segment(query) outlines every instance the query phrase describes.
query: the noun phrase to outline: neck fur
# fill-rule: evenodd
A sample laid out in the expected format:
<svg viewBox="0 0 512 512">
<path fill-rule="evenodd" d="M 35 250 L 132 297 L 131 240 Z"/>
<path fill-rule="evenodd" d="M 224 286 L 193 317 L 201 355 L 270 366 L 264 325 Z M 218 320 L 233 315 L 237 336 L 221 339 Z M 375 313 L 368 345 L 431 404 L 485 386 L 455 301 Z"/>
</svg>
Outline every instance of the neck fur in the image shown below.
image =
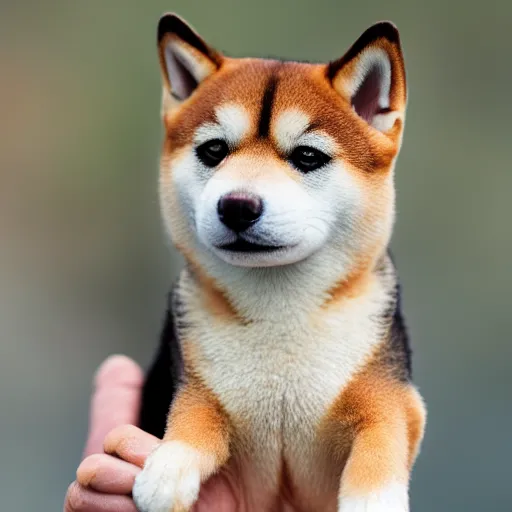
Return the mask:
<svg viewBox="0 0 512 512">
<path fill-rule="evenodd" d="M 326 250 L 313 255 L 306 260 L 292 265 L 266 268 L 251 268 L 235 267 L 224 262 L 205 255 L 198 261 L 192 261 L 188 258 L 187 281 L 208 299 L 209 305 L 215 304 L 216 311 L 228 312 L 245 321 L 266 321 L 279 322 L 286 318 L 300 321 L 321 308 L 328 308 L 345 300 L 371 294 L 372 283 L 380 279 L 380 270 L 387 261 L 386 251 L 379 251 L 376 255 L 356 263 L 342 260 L 335 251 Z"/>
</svg>

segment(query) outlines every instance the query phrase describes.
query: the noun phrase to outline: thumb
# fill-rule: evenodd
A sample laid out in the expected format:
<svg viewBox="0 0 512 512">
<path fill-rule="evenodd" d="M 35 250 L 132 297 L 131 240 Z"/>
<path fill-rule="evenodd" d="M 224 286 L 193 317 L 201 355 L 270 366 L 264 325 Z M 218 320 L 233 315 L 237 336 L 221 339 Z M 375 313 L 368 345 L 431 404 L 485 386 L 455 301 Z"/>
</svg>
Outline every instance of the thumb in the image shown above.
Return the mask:
<svg viewBox="0 0 512 512">
<path fill-rule="evenodd" d="M 139 366 L 132 360 L 126 356 L 116 355 L 108 358 L 98 369 L 94 382 L 94 389 L 91 401 L 88 438 L 85 449 L 85 457 L 94 453 L 103 453 L 103 441 L 108 432 L 119 425 L 128 424 L 136 425 L 138 421 L 143 382 L 143 373 Z"/>
</svg>

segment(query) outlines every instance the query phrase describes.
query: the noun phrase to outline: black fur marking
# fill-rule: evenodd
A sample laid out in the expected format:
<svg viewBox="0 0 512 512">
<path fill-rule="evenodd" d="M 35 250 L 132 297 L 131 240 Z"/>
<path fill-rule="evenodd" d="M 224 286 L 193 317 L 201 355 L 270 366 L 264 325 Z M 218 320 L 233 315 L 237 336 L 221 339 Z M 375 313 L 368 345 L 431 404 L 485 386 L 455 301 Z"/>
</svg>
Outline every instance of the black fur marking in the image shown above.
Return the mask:
<svg viewBox="0 0 512 512">
<path fill-rule="evenodd" d="M 375 41 L 379 39 L 386 39 L 391 43 L 400 45 L 399 33 L 395 25 L 390 22 L 385 21 L 376 24 L 367 29 L 342 57 L 329 63 L 327 70 L 327 77 L 331 82 L 339 70 L 347 63 L 357 56 L 362 50 Z"/>
<path fill-rule="evenodd" d="M 395 310 L 392 319 L 390 334 L 390 340 L 391 352 L 394 356 L 393 358 L 398 370 L 398 377 L 402 380 L 407 382 L 412 379 L 412 352 L 406 327 L 401 310 L 401 305 L 400 286 L 397 282 L 396 289 L 396 299 Z"/>
<path fill-rule="evenodd" d="M 139 424 L 141 429 L 159 438 L 163 437 L 165 430 L 167 417 L 172 400 L 182 379 L 183 371 L 183 361 L 177 336 L 175 319 L 176 312 L 180 309 L 176 302 L 175 293 L 171 291 L 169 298 L 165 321 L 160 340 L 160 346 L 155 359 L 148 372 L 143 390 L 141 409 L 139 419 Z M 176 322 L 180 322 L 178 314 Z"/>
<path fill-rule="evenodd" d="M 157 35 L 157 42 L 160 44 L 165 35 L 170 33 L 174 34 L 188 44 L 210 58 L 214 62 L 219 65 L 217 56 L 213 50 L 197 35 L 195 31 L 180 18 L 173 14 L 168 14 L 161 17 L 158 24 Z"/>
<path fill-rule="evenodd" d="M 317 121 L 316 121 L 309 124 L 305 131 L 305 133 L 308 133 L 317 129 L 321 126 L 321 123 Z"/>
<path fill-rule="evenodd" d="M 259 137 L 263 138 L 268 137 L 270 129 L 270 123 L 277 85 L 277 80 L 276 76 L 272 75 L 269 80 L 266 86 L 264 93 L 262 103 L 262 107 L 258 127 L 258 133 Z"/>
<path fill-rule="evenodd" d="M 392 256 L 390 251 L 388 251 L 388 261 L 394 274 L 395 282 L 395 286 L 391 296 L 389 306 L 383 316 L 384 323 L 387 327 L 387 331 L 388 343 L 386 344 L 384 357 L 386 364 L 392 372 L 395 377 L 404 382 L 410 382 L 412 378 L 412 350 L 409 341 L 407 330 L 401 310 L 401 290 Z"/>
</svg>

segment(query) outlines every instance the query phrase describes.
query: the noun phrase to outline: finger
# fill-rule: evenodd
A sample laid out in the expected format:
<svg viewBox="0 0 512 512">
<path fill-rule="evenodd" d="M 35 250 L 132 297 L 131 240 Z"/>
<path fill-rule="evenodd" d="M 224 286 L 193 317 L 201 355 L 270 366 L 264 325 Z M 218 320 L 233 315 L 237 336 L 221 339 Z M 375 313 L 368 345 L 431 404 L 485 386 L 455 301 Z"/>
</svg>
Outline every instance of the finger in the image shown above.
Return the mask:
<svg viewBox="0 0 512 512">
<path fill-rule="evenodd" d="M 68 489 L 64 508 L 64 512 L 138 512 L 131 498 L 127 496 L 109 495 L 102 494 L 89 489 L 82 488 L 78 483 L 74 482 Z"/>
<path fill-rule="evenodd" d="M 161 441 L 155 437 L 132 425 L 125 425 L 116 428 L 109 432 L 106 437 L 104 443 L 104 449 L 105 453 L 119 457 L 125 461 L 142 468 L 147 457 Z"/>
<path fill-rule="evenodd" d="M 80 465 L 77 471 L 77 481 L 82 487 L 94 490 L 103 493 L 121 495 L 129 495 L 132 491 L 135 479 L 140 470 L 137 466 L 105 454 L 93 454 L 85 459 Z"/>
<path fill-rule="evenodd" d="M 111 356 L 100 366 L 95 378 L 95 388 L 91 402 L 91 407 L 88 439 L 85 450 L 85 455 L 102 452 L 103 441 L 107 433 L 115 427 L 126 423 L 136 424 L 138 420 L 143 381 L 143 375 L 141 369 L 134 361 L 124 356 Z"/>
</svg>

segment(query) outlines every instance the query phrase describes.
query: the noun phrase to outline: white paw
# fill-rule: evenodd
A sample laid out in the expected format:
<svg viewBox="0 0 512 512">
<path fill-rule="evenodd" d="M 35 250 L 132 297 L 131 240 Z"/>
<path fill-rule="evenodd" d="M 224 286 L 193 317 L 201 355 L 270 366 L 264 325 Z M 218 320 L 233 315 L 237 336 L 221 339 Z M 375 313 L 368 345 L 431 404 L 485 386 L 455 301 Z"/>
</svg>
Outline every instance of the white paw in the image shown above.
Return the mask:
<svg viewBox="0 0 512 512">
<path fill-rule="evenodd" d="M 341 497 L 338 512 L 409 512 L 409 503 L 407 486 L 399 483 L 393 483 L 380 490 L 367 495 Z"/>
<path fill-rule="evenodd" d="M 209 471 L 212 464 L 210 458 L 185 443 L 175 441 L 163 443 L 147 458 L 143 471 L 136 478 L 132 493 L 135 504 L 140 512 L 169 512 L 189 510 L 198 498 L 202 476 Z"/>
</svg>

